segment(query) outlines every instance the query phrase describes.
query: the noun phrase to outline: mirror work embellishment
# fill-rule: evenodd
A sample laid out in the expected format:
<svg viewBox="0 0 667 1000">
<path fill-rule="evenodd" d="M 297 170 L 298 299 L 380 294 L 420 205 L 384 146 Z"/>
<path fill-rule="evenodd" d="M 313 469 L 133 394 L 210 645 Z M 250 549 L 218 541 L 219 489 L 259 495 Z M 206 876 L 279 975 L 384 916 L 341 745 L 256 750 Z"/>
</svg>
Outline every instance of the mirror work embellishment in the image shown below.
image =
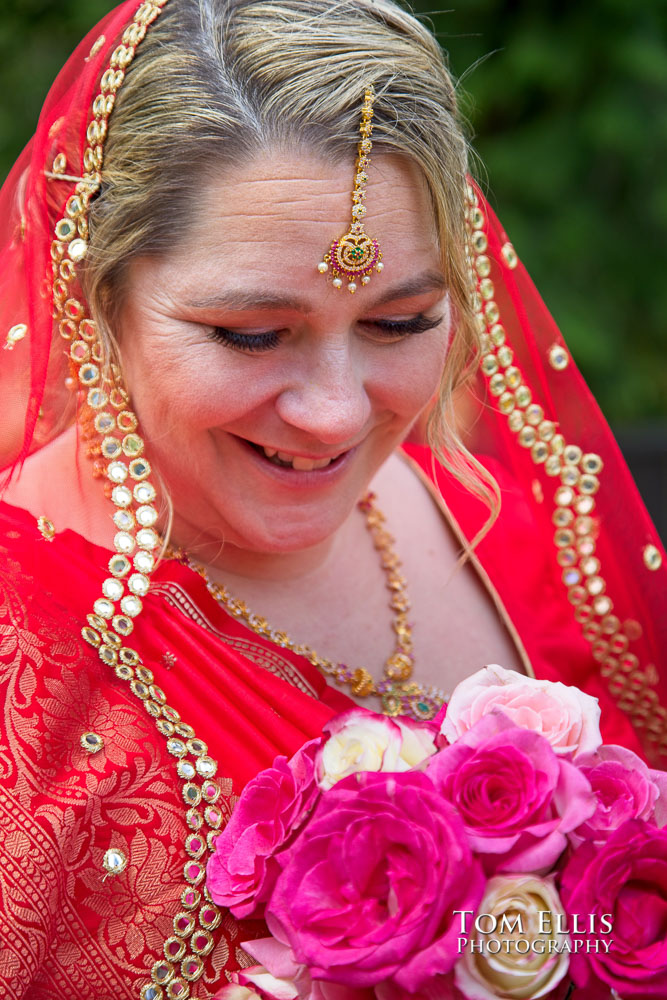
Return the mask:
<svg viewBox="0 0 667 1000">
<path fill-rule="evenodd" d="M 488 246 L 487 221 L 473 183 L 468 185 L 466 221 L 469 245 L 468 256 L 470 292 L 482 348 L 481 367 L 490 397 L 507 420 L 509 429 L 544 477 L 538 485 L 541 498 L 548 494 L 549 479 L 554 482 L 552 515 L 555 555 L 573 612 L 613 699 L 637 729 L 643 731 L 657 758 L 667 753 L 667 709 L 660 705 L 655 686 L 659 678 L 654 664 L 642 664 L 633 650 L 633 642 L 641 637 L 642 626 L 632 618 L 621 620 L 615 612 L 613 596 L 609 593 L 598 545 L 599 519 L 596 514 L 596 495 L 601 488 L 602 456 L 567 442 L 558 425 L 536 401 L 507 341 L 493 279 L 493 267 L 500 263 L 496 248 Z M 563 345 L 556 343 L 549 348 L 548 359 L 557 376 L 568 367 L 570 357 Z M 644 566 L 648 571 L 659 568 L 662 559 L 656 545 L 648 544 L 643 549 Z M 507 269 L 514 270 L 519 260 L 506 252 L 507 243 L 500 254 Z"/>
</svg>

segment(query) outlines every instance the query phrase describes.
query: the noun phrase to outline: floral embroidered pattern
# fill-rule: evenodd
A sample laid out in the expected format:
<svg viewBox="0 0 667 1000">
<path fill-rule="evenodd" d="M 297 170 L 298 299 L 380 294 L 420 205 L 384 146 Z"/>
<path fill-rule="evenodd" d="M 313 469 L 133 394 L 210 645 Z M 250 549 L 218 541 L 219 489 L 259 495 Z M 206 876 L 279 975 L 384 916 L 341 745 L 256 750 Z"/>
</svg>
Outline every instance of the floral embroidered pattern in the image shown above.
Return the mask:
<svg viewBox="0 0 667 1000">
<path fill-rule="evenodd" d="M 0 841 L 3 908 L 0 912 L 0 980 L 7 1000 L 28 995 L 34 1000 L 60 1000 L 65 981 L 72 997 L 96 995 L 133 999 L 174 931 L 174 917 L 180 904 L 187 854 L 183 851 L 184 803 L 153 722 L 123 684 L 94 656 L 87 655 L 77 638 L 76 623 L 56 600 L 5 552 L 0 573 L 0 676 L 4 705 L 0 741 Z M 221 974 L 248 961 L 236 953 L 240 932 L 237 922 L 226 918 L 207 933 L 207 949 L 195 982 L 187 984 L 193 996 L 207 997 Z M 103 858 L 110 847 L 123 851 L 130 861 L 122 875 L 104 877 Z M 91 729 L 103 737 L 104 747 L 92 756 L 81 747 L 80 736 Z M 216 820 L 221 824 L 229 815 L 229 782 L 219 787 Z"/>
</svg>

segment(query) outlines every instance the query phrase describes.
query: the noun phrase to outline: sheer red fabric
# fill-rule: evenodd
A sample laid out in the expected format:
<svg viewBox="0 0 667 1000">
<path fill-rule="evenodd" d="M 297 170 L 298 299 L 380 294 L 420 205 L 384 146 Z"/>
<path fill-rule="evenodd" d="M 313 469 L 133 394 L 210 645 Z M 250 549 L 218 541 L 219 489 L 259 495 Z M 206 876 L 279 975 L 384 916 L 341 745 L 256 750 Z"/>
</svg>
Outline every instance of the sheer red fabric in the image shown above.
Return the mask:
<svg viewBox="0 0 667 1000">
<path fill-rule="evenodd" d="M 136 645 L 152 678 L 129 687 L 81 640 L 81 629 L 106 573 L 109 554 L 71 531 L 46 539 L 31 515 L 4 505 L 0 511 L 1 578 L 0 665 L 5 708 L 0 743 L 0 838 L 3 853 L 0 970 L 6 997 L 38 1000 L 95 995 L 159 1000 L 162 996 L 211 996 L 220 977 L 246 961 L 238 944 L 261 929 L 239 925 L 201 898 L 205 838 L 227 817 L 236 792 L 278 753 L 290 754 L 348 701 L 303 660 L 254 636 L 215 606 L 200 578 L 169 560 L 157 570 L 138 625 Z M 480 192 L 471 186 L 470 223 L 476 309 L 484 350 L 475 386 L 458 401 L 459 423 L 468 447 L 499 481 L 503 503 L 500 517 L 470 558 L 505 622 L 523 648 L 535 675 L 577 684 L 602 701 L 604 739 L 638 749 L 654 764 L 667 764 L 666 592 L 662 548 L 607 426 L 529 278 Z M 54 321 L 53 305 L 63 261 L 51 257 L 54 232 L 84 172 L 93 177 L 102 160 L 103 139 L 91 129 L 91 109 L 112 62 L 126 59 L 118 46 L 133 45 L 130 22 L 149 27 L 168 0 L 128 0 L 95 27 L 72 55 L 46 100 L 37 130 L 0 193 L 0 322 L 7 349 L 0 352 L 0 466 L 7 476 L 74 419 L 76 399 L 65 383 L 69 371 L 60 324 L 82 321 L 73 305 Z M 488 511 L 437 465 L 427 447 L 406 448 L 463 545 L 482 527 Z M 219 775 L 183 784 L 179 741 L 202 740 L 218 763 Z M 157 730 L 152 713 L 163 696 L 172 708 L 174 731 Z M 104 862 L 108 850 L 122 851 L 128 867 L 105 880 Z M 88 755 L 79 741 L 89 730 L 103 737 L 103 749 Z M 107 77 L 106 100 L 113 105 L 115 79 Z"/>
<path fill-rule="evenodd" d="M 258 922 L 236 922 L 198 899 L 203 883 L 198 864 L 206 828 L 224 824 L 242 787 L 280 752 L 289 756 L 350 701 L 304 659 L 255 635 L 221 609 L 196 573 L 172 559 L 160 564 L 142 614 L 140 651 L 168 703 L 178 714 L 173 736 L 201 740 L 220 763 L 214 782 L 203 782 L 204 798 L 189 800 L 176 775 L 177 762 L 145 705 L 80 639 L 81 623 L 99 588 L 99 573 L 111 554 L 69 530 L 44 538 L 33 515 L 1 503 L 0 512 L 0 702 L 4 705 L 0 758 L 0 883 L 2 887 L 0 975 L 5 997 L 60 1000 L 64 981 L 73 1000 L 95 995 L 136 998 L 151 987 L 151 971 L 178 978 L 195 958 L 202 961 L 200 978 L 189 983 L 193 996 L 210 997 L 224 975 L 247 962 L 239 944 L 266 933 Z M 553 600 L 548 559 L 535 558 L 518 497 L 511 497 L 503 510 L 502 545 L 489 547 L 489 560 L 476 568 L 523 643 L 535 676 L 575 683 L 601 700 L 603 739 L 642 751 L 631 725 L 602 685 L 575 624 Z M 129 864 L 119 875 L 105 876 L 104 859 L 109 850 L 122 852 Z M 87 753 L 80 743 L 85 733 L 95 733 L 104 743 L 96 753 Z M 426 449 L 412 448 L 414 466 L 428 469 L 431 455 Z M 504 572 L 507 556 L 512 557 L 513 577 Z M 546 597 L 536 604 L 535 591 Z"/>
</svg>

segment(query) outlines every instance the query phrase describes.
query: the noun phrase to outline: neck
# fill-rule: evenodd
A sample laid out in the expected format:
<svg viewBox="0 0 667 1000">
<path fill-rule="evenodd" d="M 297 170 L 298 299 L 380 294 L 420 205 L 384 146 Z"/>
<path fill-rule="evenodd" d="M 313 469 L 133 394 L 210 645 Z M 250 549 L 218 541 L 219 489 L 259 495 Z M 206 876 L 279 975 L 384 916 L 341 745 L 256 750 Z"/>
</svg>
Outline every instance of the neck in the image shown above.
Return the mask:
<svg viewBox="0 0 667 1000">
<path fill-rule="evenodd" d="M 318 543 L 295 551 L 265 552 L 242 547 L 231 542 L 220 542 L 219 538 L 207 538 L 184 519 L 175 514 L 170 535 L 172 547 L 182 550 L 189 558 L 205 566 L 212 580 L 226 583 L 233 589 L 237 581 L 240 587 L 254 582 L 285 583 L 298 581 L 307 582 L 310 577 L 318 577 L 331 564 L 335 561 L 348 540 L 363 523 L 355 506 L 351 513 L 335 533 Z"/>
</svg>

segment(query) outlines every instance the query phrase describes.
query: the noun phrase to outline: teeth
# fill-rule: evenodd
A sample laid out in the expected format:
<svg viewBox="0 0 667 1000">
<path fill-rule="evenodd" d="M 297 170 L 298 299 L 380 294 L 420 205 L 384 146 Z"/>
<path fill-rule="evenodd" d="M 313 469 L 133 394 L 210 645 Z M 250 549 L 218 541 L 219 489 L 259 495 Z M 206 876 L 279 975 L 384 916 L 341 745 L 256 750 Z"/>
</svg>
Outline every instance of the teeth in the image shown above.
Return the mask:
<svg viewBox="0 0 667 1000">
<path fill-rule="evenodd" d="M 309 471 L 324 468 L 330 464 L 333 458 L 325 458 L 318 460 L 296 456 L 290 453 L 281 452 L 274 448 L 262 446 L 265 456 L 275 462 L 285 466 L 290 466 L 296 470 L 301 471 Z"/>
<path fill-rule="evenodd" d="M 320 460 L 316 460 L 294 456 L 292 460 L 292 464 L 294 469 L 302 471 L 310 471 L 323 468 L 330 464 L 331 460 L 330 458 Z"/>
</svg>

